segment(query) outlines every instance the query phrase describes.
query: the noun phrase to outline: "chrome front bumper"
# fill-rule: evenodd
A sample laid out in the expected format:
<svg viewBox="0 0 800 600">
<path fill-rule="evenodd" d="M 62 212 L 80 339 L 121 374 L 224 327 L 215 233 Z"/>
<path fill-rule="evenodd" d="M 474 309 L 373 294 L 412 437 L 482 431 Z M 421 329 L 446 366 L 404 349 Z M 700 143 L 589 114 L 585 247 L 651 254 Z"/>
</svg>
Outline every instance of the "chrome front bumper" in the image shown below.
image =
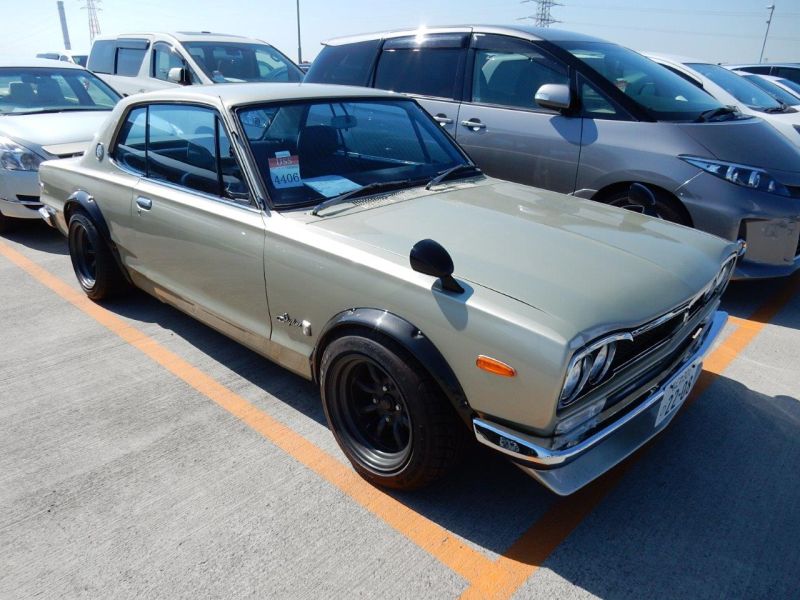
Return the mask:
<svg viewBox="0 0 800 600">
<path fill-rule="evenodd" d="M 656 426 L 656 420 L 662 400 L 668 387 L 690 369 L 694 369 L 692 387 L 702 369 L 702 362 L 727 321 L 727 313 L 719 311 L 714 314 L 699 346 L 670 377 L 666 379 L 644 400 L 632 410 L 570 447 L 557 450 L 536 443 L 532 437 L 496 423 L 479 418 L 473 418 L 473 428 L 478 441 L 513 458 L 517 465 L 558 495 L 570 495 L 601 475 L 623 460 L 666 427 L 678 411 L 676 410 Z"/>
</svg>

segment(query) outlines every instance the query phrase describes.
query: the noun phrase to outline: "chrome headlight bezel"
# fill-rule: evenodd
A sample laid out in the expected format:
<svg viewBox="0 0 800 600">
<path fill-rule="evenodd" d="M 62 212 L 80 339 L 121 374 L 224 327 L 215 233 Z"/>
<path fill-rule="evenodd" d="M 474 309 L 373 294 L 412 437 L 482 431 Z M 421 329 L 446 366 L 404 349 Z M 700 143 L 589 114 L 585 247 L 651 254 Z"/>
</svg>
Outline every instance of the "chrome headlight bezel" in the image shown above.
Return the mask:
<svg viewBox="0 0 800 600">
<path fill-rule="evenodd" d="M 46 159 L 32 150 L 8 137 L 0 136 L 0 168 L 9 171 L 13 171 L 34 172 L 38 171 L 40 163 Z"/>
<path fill-rule="evenodd" d="M 792 197 L 789 189 L 766 170 L 759 167 L 689 155 L 679 155 L 678 158 L 714 176 L 739 186 L 754 190 L 786 197 Z"/>
<path fill-rule="evenodd" d="M 558 403 L 558 411 L 571 406 L 580 396 L 587 384 L 597 385 L 603 381 L 607 375 L 613 362 L 616 351 L 616 342 L 633 340 L 632 334 L 628 332 L 620 332 L 603 337 L 576 352 L 571 359 L 567 368 Z"/>
</svg>

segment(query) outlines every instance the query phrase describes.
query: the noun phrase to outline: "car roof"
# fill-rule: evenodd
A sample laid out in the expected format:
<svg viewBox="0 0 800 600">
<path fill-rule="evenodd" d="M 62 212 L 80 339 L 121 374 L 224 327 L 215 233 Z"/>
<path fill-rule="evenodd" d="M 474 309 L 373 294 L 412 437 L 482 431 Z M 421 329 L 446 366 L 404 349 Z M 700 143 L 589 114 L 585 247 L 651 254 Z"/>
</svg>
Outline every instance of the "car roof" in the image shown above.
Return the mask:
<svg viewBox="0 0 800 600">
<path fill-rule="evenodd" d="M 406 96 L 388 91 L 361 87 L 307 83 L 223 83 L 225 84 L 197 85 L 175 88 L 169 88 L 133 95 L 127 99 L 127 103 L 150 102 L 187 102 L 218 103 L 220 99 L 228 107 L 264 102 L 332 98 L 384 98 L 407 99 Z"/>
<path fill-rule="evenodd" d="M 53 59 L 20 57 L 22 58 L 7 58 L 5 57 L 0 59 L 0 68 L 14 67 L 31 68 L 55 68 L 76 69 L 85 70 L 79 65 Z"/>
<path fill-rule="evenodd" d="M 672 54 L 652 52 L 642 52 L 643 55 L 657 61 L 662 61 L 685 65 L 696 63 L 716 64 L 711 61 L 702 59 Z"/>
<path fill-rule="evenodd" d="M 416 28 L 407 28 L 332 38 L 323 42 L 324 45 L 338 45 L 377 39 L 384 39 L 411 35 L 443 33 L 490 33 L 524 38 L 534 40 L 559 41 L 579 41 L 608 42 L 605 40 L 574 32 L 556 29 L 517 25 L 474 25 L 435 26 Z"/>
<path fill-rule="evenodd" d="M 736 63 L 728 65 L 724 65 L 729 68 L 756 67 L 762 66 L 765 67 L 786 67 L 800 69 L 800 63 Z"/>
<path fill-rule="evenodd" d="M 161 37 L 168 38 L 178 42 L 201 41 L 229 42 L 248 43 L 267 43 L 262 40 L 242 36 L 204 31 L 196 32 L 165 32 L 151 31 L 149 32 L 137 32 L 114 35 L 99 36 L 94 40 L 99 41 L 103 41 L 134 38 L 135 39 Z"/>
</svg>

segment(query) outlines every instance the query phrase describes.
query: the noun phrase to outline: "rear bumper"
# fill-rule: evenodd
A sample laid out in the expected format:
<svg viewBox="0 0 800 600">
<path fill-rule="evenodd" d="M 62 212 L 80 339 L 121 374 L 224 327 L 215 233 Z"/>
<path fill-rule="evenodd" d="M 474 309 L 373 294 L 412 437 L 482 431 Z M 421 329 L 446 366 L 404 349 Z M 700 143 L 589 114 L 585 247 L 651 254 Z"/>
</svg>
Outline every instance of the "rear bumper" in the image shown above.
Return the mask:
<svg viewBox="0 0 800 600">
<path fill-rule="evenodd" d="M 657 418 L 661 404 L 670 385 L 684 376 L 688 376 L 693 386 L 702 369 L 702 362 L 727 321 L 727 313 L 716 312 L 705 332 L 703 340 L 695 351 L 635 408 L 572 446 L 564 449 L 556 450 L 536 442 L 532 437 L 496 423 L 478 418 L 473 419 L 474 432 L 478 441 L 512 458 L 517 465 L 555 493 L 561 495 L 569 495 L 603 474 L 628 456 L 664 429 L 678 411 L 674 411 L 656 425 Z"/>
</svg>

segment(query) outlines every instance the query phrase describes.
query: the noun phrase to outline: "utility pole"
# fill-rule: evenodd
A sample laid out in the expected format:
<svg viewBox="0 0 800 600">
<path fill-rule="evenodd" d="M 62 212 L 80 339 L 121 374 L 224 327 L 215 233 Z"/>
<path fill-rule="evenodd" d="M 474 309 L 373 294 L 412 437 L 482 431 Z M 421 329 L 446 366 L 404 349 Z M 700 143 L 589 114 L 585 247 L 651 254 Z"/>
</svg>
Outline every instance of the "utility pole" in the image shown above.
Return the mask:
<svg viewBox="0 0 800 600">
<path fill-rule="evenodd" d="M 98 5 L 102 0 L 85 0 L 85 4 L 82 7 L 83 10 L 87 10 L 89 29 L 90 41 L 93 41 L 97 35 L 101 33 L 97 12 L 98 10 Z"/>
<path fill-rule="evenodd" d="M 766 7 L 769 11 L 769 16 L 766 22 L 767 25 L 760 55 L 759 60 L 759 65 L 762 61 L 765 48 L 770 27 L 773 16 L 775 5 L 773 4 Z"/>
<path fill-rule="evenodd" d="M 63 0 L 57 0 L 57 6 L 63 38 L 65 50 L 71 50 L 71 45 L 65 14 L 64 4 Z"/>
<path fill-rule="evenodd" d="M 534 2 L 537 6 L 536 14 L 523 18 L 526 19 L 532 19 L 536 27 L 548 27 L 553 24 L 561 22 L 551 16 L 551 9 L 555 6 L 563 6 L 563 4 L 554 0 L 521 0 L 522 3 Z"/>
<path fill-rule="evenodd" d="M 297 31 L 298 53 L 298 64 L 302 63 L 301 33 L 300 24 L 300 0 L 296 0 L 297 18 Z"/>
</svg>

